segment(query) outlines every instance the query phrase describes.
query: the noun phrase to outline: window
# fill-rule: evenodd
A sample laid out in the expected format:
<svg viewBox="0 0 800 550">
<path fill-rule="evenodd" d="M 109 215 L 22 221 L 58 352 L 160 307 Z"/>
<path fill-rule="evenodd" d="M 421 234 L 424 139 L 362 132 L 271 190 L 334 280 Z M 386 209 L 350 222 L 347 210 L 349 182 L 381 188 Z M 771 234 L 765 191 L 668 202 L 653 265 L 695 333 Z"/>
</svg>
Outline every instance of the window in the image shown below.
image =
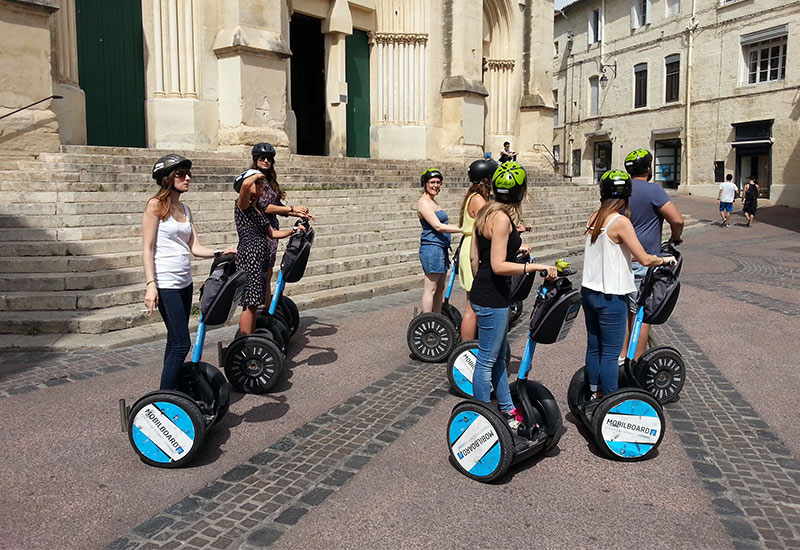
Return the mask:
<svg viewBox="0 0 800 550">
<path fill-rule="evenodd" d="M 553 89 L 554 106 L 555 110 L 554 111 L 554 118 L 553 122 L 554 126 L 558 126 L 559 124 L 559 112 L 558 93 L 558 89 L 554 90 Z"/>
<path fill-rule="evenodd" d="M 599 114 L 599 78 L 596 76 L 589 78 L 590 88 L 590 99 L 589 114 L 593 116 Z"/>
<path fill-rule="evenodd" d="M 786 70 L 788 25 L 776 27 L 745 35 L 741 37 L 742 52 L 746 64 L 743 84 L 751 84 L 781 80 L 785 80 Z"/>
<path fill-rule="evenodd" d="M 680 0 L 667 0 L 666 5 L 666 17 L 678 16 L 680 12 Z"/>
<path fill-rule="evenodd" d="M 580 177 L 581 173 L 581 163 L 582 151 L 579 149 L 572 149 L 572 177 Z"/>
<path fill-rule="evenodd" d="M 720 183 L 724 181 L 724 161 L 714 161 L 714 181 Z"/>
<path fill-rule="evenodd" d="M 636 29 L 651 24 L 652 0 L 632 0 L 631 13 L 631 28 Z"/>
<path fill-rule="evenodd" d="M 556 41 L 554 41 L 554 57 L 558 57 L 559 53 L 559 43 L 556 39 Z"/>
<path fill-rule="evenodd" d="M 673 102 L 679 100 L 680 59 L 680 55 L 672 55 L 665 58 L 665 102 Z"/>
<path fill-rule="evenodd" d="M 647 63 L 634 65 L 634 107 L 637 108 L 645 107 L 647 104 Z"/>
<path fill-rule="evenodd" d="M 588 44 L 590 45 L 599 42 L 601 38 L 601 16 L 600 9 L 594 9 L 589 13 L 588 28 Z"/>
</svg>

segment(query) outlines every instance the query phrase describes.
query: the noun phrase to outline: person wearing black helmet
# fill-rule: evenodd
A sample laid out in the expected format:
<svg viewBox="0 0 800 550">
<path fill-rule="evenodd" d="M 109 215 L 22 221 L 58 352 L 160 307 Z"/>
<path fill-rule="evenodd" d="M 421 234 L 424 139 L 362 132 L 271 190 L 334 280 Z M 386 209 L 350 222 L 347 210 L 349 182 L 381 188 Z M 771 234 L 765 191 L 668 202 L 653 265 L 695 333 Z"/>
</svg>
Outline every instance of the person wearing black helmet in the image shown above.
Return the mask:
<svg viewBox="0 0 800 550">
<path fill-rule="evenodd" d="M 443 180 L 443 174 L 437 169 L 427 169 L 422 173 L 420 180 L 423 192 L 417 203 L 418 218 L 422 227 L 419 252 L 419 257 L 425 274 L 421 307 L 422 312 L 441 312 L 442 301 L 445 285 L 445 275 L 449 267 L 449 258 L 448 253 L 451 242 L 451 234 L 461 232 L 459 227 L 448 223 L 448 217 L 446 213 L 437 202 L 436 198 L 440 191 Z"/>
<path fill-rule="evenodd" d="M 180 201 L 182 194 L 188 191 L 192 175 L 191 171 L 192 161 L 176 154 L 170 154 L 159 159 L 153 166 L 152 176 L 159 188 L 158 192 L 148 200 L 143 216 L 142 227 L 142 255 L 145 278 L 145 306 L 149 315 L 157 308 L 167 329 L 167 338 L 160 389 L 176 389 L 181 368 L 191 345 L 188 327 L 193 291 L 190 257 L 210 258 L 223 252 L 228 253 L 237 252 L 232 246 L 224 251 L 210 249 L 200 244 L 189 207 Z"/>
<path fill-rule="evenodd" d="M 522 243 L 516 224 L 521 215 L 521 204 L 526 195 L 527 185 L 527 174 L 522 166 L 512 161 L 500 165 L 492 176 L 493 201 L 488 202 L 477 214 L 474 224 L 470 258 L 474 277 L 470 293 L 471 306 L 477 318 L 479 350 L 473 377 L 474 396 L 477 401 L 489 402 L 493 385 L 501 412 L 511 427 L 516 429 L 523 417 L 514 408 L 509 389 L 505 353 L 499 353 L 506 348 L 508 333 L 511 277 L 533 271 L 546 270 L 550 279 L 556 278 L 556 266 L 532 263 L 521 264 L 513 261 Z"/>
<path fill-rule="evenodd" d="M 252 162 L 249 168 L 237 177 L 235 181 L 244 182 L 243 173 L 255 170 L 266 176 L 266 185 L 264 193 L 260 195 L 258 207 L 266 216 L 270 226 L 275 230 L 279 230 L 279 222 L 277 216 L 292 216 L 305 219 L 314 219 L 308 207 L 303 205 L 284 205 L 285 193 L 278 182 L 275 167 L 275 161 L 276 151 L 270 143 L 262 142 L 256 144 L 251 151 Z M 267 302 L 271 295 L 271 278 L 277 252 L 277 241 L 266 235 L 267 255 L 265 289 L 265 295 Z M 248 183 L 252 183 L 253 176 L 251 175 Z M 235 183 L 234 190 L 239 193 Z"/>
<path fill-rule="evenodd" d="M 634 276 L 631 266 L 631 256 L 646 267 L 668 264 L 672 258 L 653 255 L 646 252 L 637 238 L 633 225 L 626 215 L 633 186 L 630 175 L 623 170 L 610 170 L 603 174 L 600 184 L 600 208 L 591 214 L 587 222 L 581 295 L 587 330 L 586 370 L 593 400 L 618 389 L 618 358 L 625 344 L 628 294 L 635 290 Z"/>
<path fill-rule="evenodd" d="M 637 149 L 627 155 L 624 162 L 625 168 L 632 178 L 632 193 L 630 197 L 630 218 L 637 237 L 648 254 L 657 254 L 661 251 L 663 221 L 666 219 L 670 227 L 671 235 L 669 241 L 676 245 L 681 243 L 684 224 L 683 217 L 660 184 L 651 180 L 653 158 L 651 153 L 645 149 Z M 648 268 L 634 261 L 633 270 L 637 290 L 629 295 L 628 331 L 632 326 L 636 309 L 635 301 L 639 288 Z M 646 350 L 650 324 L 643 324 L 635 356 L 636 360 Z"/>
<path fill-rule="evenodd" d="M 234 209 L 234 219 L 239 238 L 236 268 L 247 272 L 247 282 L 240 303 L 242 310 L 239 326 L 242 334 L 250 334 L 254 332 L 258 307 L 266 303 L 269 292 L 269 279 L 275 259 L 275 252 L 270 245 L 279 239 L 290 236 L 295 230 L 301 230 L 303 226 L 297 226 L 293 229 L 281 230 L 273 226 L 267 216 L 261 198 L 269 187 L 267 177 L 262 171 L 251 169 L 244 172 L 235 180 L 234 189 L 239 189 Z"/>
<path fill-rule="evenodd" d="M 482 159 L 472 162 L 468 169 L 468 177 L 471 184 L 461 204 L 459 224 L 462 234 L 461 248 L 459 254 L 459 283 L 466 293 L 466 305 L 462 319 L 461 328 L 461 335 L 462 341 L 472 340 L 477 337 L 477 320 L 471 307 L 469 295 L 473 281 L 473 275 L 470 260 L 470 254 L 474 222 L 478 211 L 487 203 L 491 192 L 491 179 L 498 166 L 497 162 L 490 159 Z"/>
</svg>

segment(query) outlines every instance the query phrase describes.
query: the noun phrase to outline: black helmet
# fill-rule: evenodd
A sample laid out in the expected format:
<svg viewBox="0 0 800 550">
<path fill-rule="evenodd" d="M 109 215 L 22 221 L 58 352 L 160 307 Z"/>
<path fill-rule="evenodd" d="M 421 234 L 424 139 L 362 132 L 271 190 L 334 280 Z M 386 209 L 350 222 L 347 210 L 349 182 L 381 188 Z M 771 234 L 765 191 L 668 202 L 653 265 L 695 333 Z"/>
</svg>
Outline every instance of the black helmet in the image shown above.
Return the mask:
<svg viewBox="0 0 800 550">
<path fill-rule="evenodd" d="M 496 161 L 489 159 L 480 159 L 471 163 L 468 169 L 468 177 L 471 183 L 480 183 L 485 178 L 490 180 L 497 169 L 498 165 Z"/>
<path fill-rule="evenodd" d="M 262 174 L 259 170 L 251 169 L 247 169 L 241 173 L 235 178 L 233 186 L 235 192 L 239 193 L 244 180 L 254 175 Z"/>
<path fill-rule="evenodd" d="M 492 178 L 492 187 L 495 199 L 500 202 L 507 203 L 520 203 L 526 194 L 527 184 L 527 175 L 525 169 L 520 164 L 515 161 L 509 161 L 500 165 L 495 172 Z"/>
<path fill-rule="evenodd" d="M 431 179 L 435 177 L 443 181 L 443 176 L 440 170 L 436 169 L 426 169 L 422 174 L 420 178 L 422 188 L 424 188 L 427 182 Z"/>
<path fill-rule="evenodd" d="M 191 169 L 192 161 L 182 156 L 175 154 L 169 154 L 159 159 L 154 165 L 152 171 L 152 177 L 160 186 L 162 178 L 170 174 L 174 170 L 181 168 Z"/>
<path fill-rule="evenodd" d="M 653 158 L 651 153 L 645 149 L 637 149 L 627 155 L 624 162 L 625 169 L 631 176 L 647 175 L 651 175 L 651 167 Z"/>
<path fill-rule="evenodd" d="M 600 193 L 601 201 L 608 199 L 626 199 L 630 197 L 632 192 L 632 182 L 631 177 L 626 171 L 616 170 L 609 170 L 602 175 L 600 183 Z"/>
<path fill-rule="evenodd" d="M 263 156 L 267 156 L 274 159 L 276 152 L 273 146 L 270 143 L 262 142 L 255 145 L 252 149 L 251 154 L 252 158 Z"/>
</svg>

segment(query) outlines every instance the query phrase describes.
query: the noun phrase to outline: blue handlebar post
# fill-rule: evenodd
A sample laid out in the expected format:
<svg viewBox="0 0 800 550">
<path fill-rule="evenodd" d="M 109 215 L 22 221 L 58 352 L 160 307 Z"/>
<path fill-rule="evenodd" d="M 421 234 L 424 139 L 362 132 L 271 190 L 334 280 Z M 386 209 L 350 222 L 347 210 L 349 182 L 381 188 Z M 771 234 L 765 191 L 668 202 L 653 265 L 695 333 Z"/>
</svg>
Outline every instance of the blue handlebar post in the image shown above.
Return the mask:
<svg viewBox="0 0 800 550">
<path fill-rule="evenodd" d="M 535 352 L 536 342 L 530 336 L 527 341 L 524 353 L 520 365 L 518 373 L 518 380 L 526 380 L 531 369 L 533 353 Z"/>
<path fill-rule="evenodd" d="M 448 284 L 444 297 L 449 300 L 454 284 L 456 269 L 457 264 L 454 262 L 451 268 L 450 273 Z"/>
<path fill-rule="evenodd" d="M 197 363 L 201 361 L 202 355 L 206 330 L 206 326 L 204 322 L 201 314 L 200 320 L 198 326 L 192 356 L 192 363 Z"/>
<path fill-rule="evenodd" d="M 279 271 L 278 279 L 277 279 L 275 291 L 273 294 L 268 313 L 272 315 L 275 313 L 279 299 L 285 286 L 285 283 L 283 277 L 283 272 Z"/>
<path fill-rule="evenodd" d="M 638 343 L 641 328 L 643 321 L 644 310 L 643 306 L 639 306 L 631 332 L 626 358 L 631 361 L 633 361 Z"/>
</svg>

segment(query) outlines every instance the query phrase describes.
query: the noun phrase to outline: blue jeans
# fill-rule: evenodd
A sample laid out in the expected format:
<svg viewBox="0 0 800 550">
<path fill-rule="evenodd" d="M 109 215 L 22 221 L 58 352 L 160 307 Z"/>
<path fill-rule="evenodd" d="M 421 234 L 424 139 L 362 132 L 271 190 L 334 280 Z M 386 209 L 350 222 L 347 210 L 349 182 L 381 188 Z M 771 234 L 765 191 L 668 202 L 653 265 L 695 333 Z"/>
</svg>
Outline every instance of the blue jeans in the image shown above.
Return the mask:
<svg viewBox="0 0 800 550">
<path fill-rule="evenodd" d="M 193 285 L 191 284 L 182 289 L 158 289 L 158 309 L 167 328 L 167 337 L 160 389 L 165 390 L 173 390 L 177 388 L 180 372 L 191 346 L 191 342 L 188 325 L 190 316 L 193 290 Z"/>
<path fill-rule="evenodd" d="M 586 369 L 589 381 L 590 391 L 594 392 L 599 390 L 606 394 L 618 389 L 619 368 L 617 360 L 623 348 L 627 323 L 627 296 L 606 294 L 582 287 L 581 293 L 587 333 Z"/>
<path fill-rule="evenodd" d="M 506 412 L 511 411 L 514 407 L 508 382 L 505 353 L 508 336 L 509 308 L 495 308 L 479 306 L 472 302 L 471 306 L 477 317 L 479 350 L 473 377 L 474 398 L 479 401 L 490 402 L 491 389 L 493 385 L 501 411 Z"/>
</svg>

